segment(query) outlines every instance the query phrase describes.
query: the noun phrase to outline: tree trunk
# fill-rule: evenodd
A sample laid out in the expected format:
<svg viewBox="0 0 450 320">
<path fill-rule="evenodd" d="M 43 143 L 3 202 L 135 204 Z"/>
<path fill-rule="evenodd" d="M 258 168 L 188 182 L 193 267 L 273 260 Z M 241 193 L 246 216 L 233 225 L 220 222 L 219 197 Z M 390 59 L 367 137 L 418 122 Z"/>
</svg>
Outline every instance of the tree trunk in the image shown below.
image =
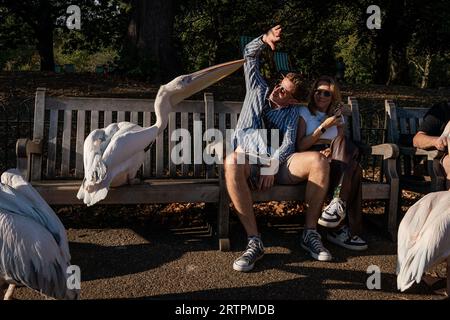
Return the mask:
<svg viewBox="0 0 450 320">
<path fill-rule="evenodd" d="M 428 83 L 430 71 L 430 67 L 432 58 L 430 53 L 427 53 L 425 57 L 425 64 L 423 73 L 422 77 L 421 88 L 426 88 L 428 87 Z"/>
<path fill-rule="evenodd" d="M 53 26 L 52 24 L 45 28 L 40 28 L 36 32 L 37 43 L 37 47 L 40 57 L 40 71 L 54 71 L 55 64 L 54 60 L 53 39 Z"/>
<path fill-rule="evenodd" d="M 391 47 L 390 68 L 389 81 L 388 79 L 387 85 L 398 84 L 405 85 L 409 85 L 410 83 L 409 71 L 408 67 L 406 47 L 406 43 L 393 42 Z"/>
<path fill-rule="evenodd" d="M 41 62 L 40 65 L 40 71 L 54 71 L 54 61 L 53 38 L 54 24 L 52 18 L 52 9 L 51 4 L 47 1 L 41 1 L 38 11 L 38 18 L 37 25 L 35 31 L 37 41 L 37 47 L 40 57 Z"/>
<path fill-rule="evenodd" d="M 173 38 L 173 27 L 175 15 L 174 0 L 154 0 L 150 1 L 142 0 L 132 0 L 132 4 L 133 10 L 129 24 L 125 47 L 125 57 L 127 69 L 139 68 L 140 72 L 155 82 L 168 81 L 180 73 L 179 65 L 176 57 Z"/>
</svg>

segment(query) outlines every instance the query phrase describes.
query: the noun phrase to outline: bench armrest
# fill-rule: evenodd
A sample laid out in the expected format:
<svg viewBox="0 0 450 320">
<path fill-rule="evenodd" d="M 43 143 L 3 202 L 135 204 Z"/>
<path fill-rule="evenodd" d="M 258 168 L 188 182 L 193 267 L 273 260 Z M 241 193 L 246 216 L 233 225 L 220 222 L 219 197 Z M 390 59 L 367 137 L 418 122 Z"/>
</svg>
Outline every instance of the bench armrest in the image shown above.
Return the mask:
<svg viewBox="0 0 450 320">
<path fill-rule="evenodd" d="M 26 138 L 24 139 L 18 139 L 16 145 L 17 168 L 21 173 L 27 181 L 30 181 L 31 174 L 31 170 L 32 166 L 31 167 L 32 154 L 42 154 L 42 140 L 31 140 Z"/>
<path fill-rule="evenodd" d="M 40 140 L 32 140 L 28 139 L 24 138 L 26 139 L 18 139 L 16 145 L 16 154 L 18 158 L 28 157 L 31 154 L 42 154 L 42 141 Z"/>
<path fill-rule="evenodd" d="M 398 146 L 394 144 L 388 143 L 370 146 L 368 145 L 359 143 L 358 146 L 363 152 L 363 153 L 373 155 L 378 155 L 383 156 L 384 161 L 385 160 L 390 159 L 397 159 L 400 153 Z"/>
<path fill-rule="evenodd" d="M 437 159 L 441 158 L 444 154 L 444 152 L 439 150 L 428 150 L 412 147 L 410 147 L 400 146 L 400 153 L 405 155 L 414 156 L 416 155 L 421 156 L 426 156 L 430 160 Z"/>
</svg>

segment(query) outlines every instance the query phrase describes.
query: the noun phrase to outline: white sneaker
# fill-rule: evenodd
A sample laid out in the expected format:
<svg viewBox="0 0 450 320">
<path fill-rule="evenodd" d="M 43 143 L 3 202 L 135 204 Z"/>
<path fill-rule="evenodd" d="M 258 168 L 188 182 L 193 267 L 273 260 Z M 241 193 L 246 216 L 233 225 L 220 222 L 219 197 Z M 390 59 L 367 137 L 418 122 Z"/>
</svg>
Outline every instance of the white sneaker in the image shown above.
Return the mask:
<svg viewBox="0 0 450 320">
<path fill-rule="evenodd" d="M 349 229 L 346 225 L 335 231 L 331 231 L 327 233 L 327 240 L 335 244 L 350 250 L 361 251 L 368 249 L 367 242 L 358 236 L 352 236 Z"/>
<path fill-rule="evenodd" d="M 346 210 L 345 203 L 339 198 L 333 198 L 329 205 L 325 208 L 320 217 L 318 223 L 322 226 L 330 228 L 334 228 L 338 226 L 346 216 Z"/>
</svg>

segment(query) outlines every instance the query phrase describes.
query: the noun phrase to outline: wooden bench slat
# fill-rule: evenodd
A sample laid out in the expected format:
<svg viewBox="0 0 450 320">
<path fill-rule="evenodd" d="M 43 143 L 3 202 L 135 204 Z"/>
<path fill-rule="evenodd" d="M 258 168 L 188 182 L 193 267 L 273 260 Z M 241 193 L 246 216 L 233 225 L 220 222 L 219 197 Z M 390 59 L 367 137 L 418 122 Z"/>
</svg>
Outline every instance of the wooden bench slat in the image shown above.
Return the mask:
<svg viewBox="0 0 450 320">
<path fill-rule="evenodd" d="M 75 165 L 76 163 L 75 171 L 75 175 L 78 179 L 79 178 L 83 177 L 84 173 L 83 166 L 83 148 L 85 136 L 85 111 L 79 110 L 77 113 L 77 122 L 76 145 L 76 156 Z"/>
<path fill-rule="evenodd" d="M 185 112 L 181 114 L 181 128 L 186 130 L 189 131 L 189 114 Z M 184 161 L 181 167 L 182 175 L 183 176 L 188 176 L 189 174 L 189 169 L 190 167 L 189 163 L 184 163 Z M 187 160 L 188 159 L 192 159 L 192 153 L 187 150 L 182 151 L 190 154 L 183 154 L 183 158 Z M 185 147 L 190 146 L 191 142 L 190 141 L 187 145 L 184 141 Z"/>
<path fill-rule="evenodd" d="M 70 97 L 46 97 L 45 106 L 47 110 L 82 110 L 86 111 L 97 110 L 131 112 L 154 112 L 154 100 L 150 99 L 102 98 Z M 172 108 L 173 112 L 187 112 L 192 113 L 196 112 L 200 113 L 204 112 L 204 104 L 198 101 L 188 100 L 184 100 Z"/>
<path fill-rule="evenodd" d="M 48 138 L 48 146 L 47 165 L 47 169 L 46 173 L 49 178 L 55 176 L 56 158 L 57 131 L 58 123 L 58 110 L 50 110 L 50 122 Z"/>
<path fill-rule="evenodd" d="M 205 124 L 206 128 L 205 128 L 207 131 L 214 128 L 214 102 L 213 95 L 210 93 L 205 93 L 204 97 L 205 103 Z M 206 178 L 210 178 L 214 177 L 214 167 L 211 165 L 206 165 Z M 207 145 L 210 144 L 210 141 L 207 141 Z"/>
<path fill-rule="evenodd" d="M 236 128 L 238 115 L 234 113 L 232 114 L 230 114 L 230 126 L 233 130 L 234 129 Z"/>
<path fill-rule="evenodd" d="M 147 151 L 145 155 L 144 166 L 144 177 L 150 177 L 151 173 L 151 151 L 154 146 L 154 143 L 153 146 L 148 150 Z M 145 112 L 143 116 L 143 125 L 145 128 L 151 126 L 151 112 Z"/>
<path fill-rule="evenodd" d="M 139 113 L 134 111 L 135 112 L 131 112 L 130 122 L 134 123 L 135 124 L 139 124 Z"/>
<path fill-rule="evenodd" d="M 94 130 L 99 128 L 99 111 L 95 110 L 94 110 L 92 111 L 91 112 L 91 117 L 90 132 L 92 132 Z"/>
<path fill-rule="evenodd" d="M 117 123 L 122 122 L 126 121 L 125 120 L 125 111 L 118 111 L 117 114 Z"/>
<path fill-rule="evenodd" d="M 176 176 L 176 167 L 172 160 L 171 154 L 174 149 L 175 145 L 175 141 L 172 141 L 171 136 L 173 132 L 176 128 L 176 114 L 177 113 L 173 112 L 169 114 L 169 121 L 168 125 L 169 139 L 168 158 L 169 170 L 169 174 L 172 178 Z"/>
<path fill-rule="evenodd" d="M 409 124 L 410 130 L 410 134 L 415 134 L 417 133 L 416 122 L 416 118 L 409 118 Z"/>
<path fill-rule="evenodd" d="M 203 144 L 202 125 L 200 114 L 201 113 L 194 113 L 193 116 L 193 141 L 194 169 L 194 177 L 199 177 L 201 173 L 201 169 L 202 165 L 198 163 L 202 163 Z"/>
<path fill-rule="evenodd" d="M 409 132 L 407 128 L 407 123 L 405 118 L 401 118 L 399 119 L 400 121 L 400 133 L 403 134 L 409 134 Z"/>
<path fill-rule="evenodd" d="M 105 111 L 104 114 L 104 128 L 105 128 L 110 124 L 112 123 L 112 111 Z"/>
<path fill-rule="evenodd" d="M 72 125 L 72 110 L 64 110 L 64 121 L 62 141 L 62 149 L 61 170 L 61 174 L 64 178 L 69 176 L 70 158 L 71 133 Z"/>
<path fill-rule="evenodd" d="M 108 193 L 108 197 L 102 201 L 102 204 L 133 204 L 140 203 L 144 204 L 159 203 L 188 202 L 218 202 L 219 198 L 220 190 L 217 179 L 195 179 L 197 180 L 187 179 L 166 180 L 145 180 L 144 183 L 135 185 L 128 185 L 116 188 L 111 188 Z M 82 181 L 51 181 L 43 181 L 46 183 L 38 183 L 34 184 L 35 188 L 50 205 L 75 204 L 82 204 L 82 202 L 75 197 Z"/>
<path fill-rule="evenodd" d="M 164 131 L 157 137 L 156 142 L 156 177 L 162 177 L 163 173 L 164 165 L 164 143 L 163 139 L 164 135 Z"/>
</svg>

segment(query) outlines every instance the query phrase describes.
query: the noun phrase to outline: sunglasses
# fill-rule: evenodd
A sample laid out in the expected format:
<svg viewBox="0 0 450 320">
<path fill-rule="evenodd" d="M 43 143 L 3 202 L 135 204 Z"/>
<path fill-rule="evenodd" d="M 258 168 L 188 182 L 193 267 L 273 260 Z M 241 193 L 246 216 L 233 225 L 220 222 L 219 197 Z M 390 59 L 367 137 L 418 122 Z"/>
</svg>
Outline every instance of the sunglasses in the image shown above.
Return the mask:
<svg viewBox="0 0 450 320">
<path fill-rule="evenodd" d="M 324 90 L 315 90 L 315 95 L 323 96 L 324 97 L 331 97 L 331 95 L 332 95 L 330 91 Z"/>
<path fill-rule="evenodd" d="M 275 88 L 280 90 L 281 93 L 286 96 L 290 98 L 294 98 L 293 97 L 292 93 L 287 90 L 281 83 L 281 82 L 277 84 Z"/>
</svg>

